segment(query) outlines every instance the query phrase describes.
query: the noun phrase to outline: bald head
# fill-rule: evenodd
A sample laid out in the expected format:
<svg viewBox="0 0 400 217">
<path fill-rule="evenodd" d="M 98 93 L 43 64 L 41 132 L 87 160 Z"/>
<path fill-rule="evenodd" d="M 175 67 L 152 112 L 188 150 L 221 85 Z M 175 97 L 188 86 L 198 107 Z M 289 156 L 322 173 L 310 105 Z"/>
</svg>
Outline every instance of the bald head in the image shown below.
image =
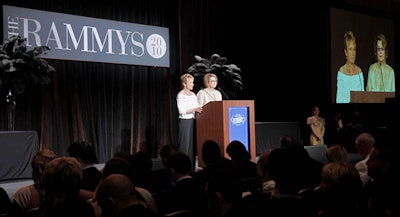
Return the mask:
<svg viewBox="0 0 400 217">
<path fill-rule="evenodd" d="M 96 200 L 99 201 L 106 199 L 110 197 L 115 199 L 118 200 L 129 200 L 136 197 L 134 184 L 131 182 L 129 178 L 124 175 L 120 174 L 112 174 L 107 177 L 101 181 L 96 192 Z"/>
</svg>

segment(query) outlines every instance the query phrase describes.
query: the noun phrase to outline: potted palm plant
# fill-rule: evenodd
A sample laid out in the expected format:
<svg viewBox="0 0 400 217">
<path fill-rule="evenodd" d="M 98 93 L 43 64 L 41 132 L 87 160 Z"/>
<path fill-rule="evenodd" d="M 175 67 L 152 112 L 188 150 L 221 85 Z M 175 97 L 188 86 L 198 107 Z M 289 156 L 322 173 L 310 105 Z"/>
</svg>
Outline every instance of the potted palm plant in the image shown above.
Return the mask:
<svg viewBox="0 0 400 217">
<path fill-rule="evenodd" d="M 228 64 L 227 57 L 222 57 L 218 54 L 213 54 L 210 59 L 205 58 L 195 55 L 196 62 L 190 66 L 187 70 L 187 72 L 195 77 L 195 87 L 194 91 L 198 91 L 203 85 L 203 78 L 206 73 L 213 73 L 217 75 L 218 79 L 218 88 L 221 92 L 223 96 L 223 99 L 235 99 L 240 92 L 241 92 L 243 87 L 241 75 L 241 69 L 234 64 Z"/>
<path fill-rule="evenodd" d="M 45 54 L 51 49 L 46 46 L 39 46 L 35 47 L 31 50 L 27 50 L 26 39 L 18 35 L 12 35 L 12 36 L 4 40 L 0 48 L 0 89 L 5 90 L 7 93 L 6 99 L 7 105 L 8 127 L 9 130 L 14 130 L 15 116 L 15 107 L 16 105 L 15 96 L 24 92 L 28 83 L 32 83 L 44 85 L 51 83 L 51 73 L 55 72 L 55 68 L 49 64 L 46 60 L 41 58 L 41 54 Z"/>
</svg>

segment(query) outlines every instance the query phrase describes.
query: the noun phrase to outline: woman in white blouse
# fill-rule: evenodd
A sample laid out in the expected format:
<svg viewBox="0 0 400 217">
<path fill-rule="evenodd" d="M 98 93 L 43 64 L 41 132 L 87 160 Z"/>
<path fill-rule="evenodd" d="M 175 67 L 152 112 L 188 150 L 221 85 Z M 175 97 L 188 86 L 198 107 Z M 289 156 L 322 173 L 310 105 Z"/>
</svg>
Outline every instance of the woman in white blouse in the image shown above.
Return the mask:
<svg viewBox="0 0 400 217">
<path fill-rule="evenodd" d="M 222 101 L 222 95 L 220 91 L 216 89 L 215 89 L 218 83 L 218 79 L 216 75 L 212 73 L 208 73 L 204 75 L 203 81 L 205 88 L 198 91 L 197 96 L 198 102 L 200 106 L 204 106 L 206 104 L 211 101 Z"/>
<path fill-rule="evenodd" d="M 176 98 L 177 102 L 177 106 L 179 114 L 179 127 L 178 142 L 177 146 L 178 150 L 183 152 L 189 155 L 194 163 L 194 154 L 193 150 L 194 136 L 195 112 L 201 112 L 202 108 L 199 104 L 197 100 L 196 94 L 192 91 L 194 86 L 194 77 L 190 74 L 186 73 L 181 76 L 180 81 L 181 79 L 182 90 L 178 93 Z"/>
</svg>

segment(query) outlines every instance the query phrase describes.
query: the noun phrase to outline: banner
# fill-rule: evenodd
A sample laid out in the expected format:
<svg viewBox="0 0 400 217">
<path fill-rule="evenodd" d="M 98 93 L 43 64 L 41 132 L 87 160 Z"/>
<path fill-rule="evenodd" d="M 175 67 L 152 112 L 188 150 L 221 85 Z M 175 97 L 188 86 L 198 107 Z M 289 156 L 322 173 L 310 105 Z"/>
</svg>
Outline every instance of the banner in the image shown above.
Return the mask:
<svg viewBox="0 0 400 217">
<path fill-rule="evenodd" d="M 60 59 L 82 61 L 104 62 L 108 63 L 138 65 L 161 67 L 170 67 L 169 42 L 169 28 L 154 26 L 108 20 L 65 14 L 3 5 L 3 34 L 4 40 L 12 35 L 19 35 L 27 39 L 27 46 L 32 48 L 37 46 L 46 45 L 51 49 L 47 54 L 41 57 L 48 59 Z"/>
</svg>

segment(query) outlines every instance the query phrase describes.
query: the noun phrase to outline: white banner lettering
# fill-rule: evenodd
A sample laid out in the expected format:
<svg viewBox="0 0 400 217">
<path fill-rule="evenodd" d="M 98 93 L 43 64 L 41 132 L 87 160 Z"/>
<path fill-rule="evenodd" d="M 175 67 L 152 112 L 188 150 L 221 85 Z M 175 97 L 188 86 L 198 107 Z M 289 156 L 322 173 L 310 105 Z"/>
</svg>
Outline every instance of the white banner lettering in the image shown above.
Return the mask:
<svg viewBox="0 0 400 217">
<path fill-rule="evenodd" d="M 122 64 L 141 65 L 163 67 L 170 67 L 169 48 L 169 29 L 164 27 L 145 25 L 93 18 L 16 7 L 3 5 L 3 37 L 7 38 L 12 35 L 19 35 L 27 39 L 27 46 L 32 48 L 37 46 L 44 45 L 48 46 L 51 50 L 42 58 L 53 59 L 59 59 L 113 63 Z"/>
</svg>

